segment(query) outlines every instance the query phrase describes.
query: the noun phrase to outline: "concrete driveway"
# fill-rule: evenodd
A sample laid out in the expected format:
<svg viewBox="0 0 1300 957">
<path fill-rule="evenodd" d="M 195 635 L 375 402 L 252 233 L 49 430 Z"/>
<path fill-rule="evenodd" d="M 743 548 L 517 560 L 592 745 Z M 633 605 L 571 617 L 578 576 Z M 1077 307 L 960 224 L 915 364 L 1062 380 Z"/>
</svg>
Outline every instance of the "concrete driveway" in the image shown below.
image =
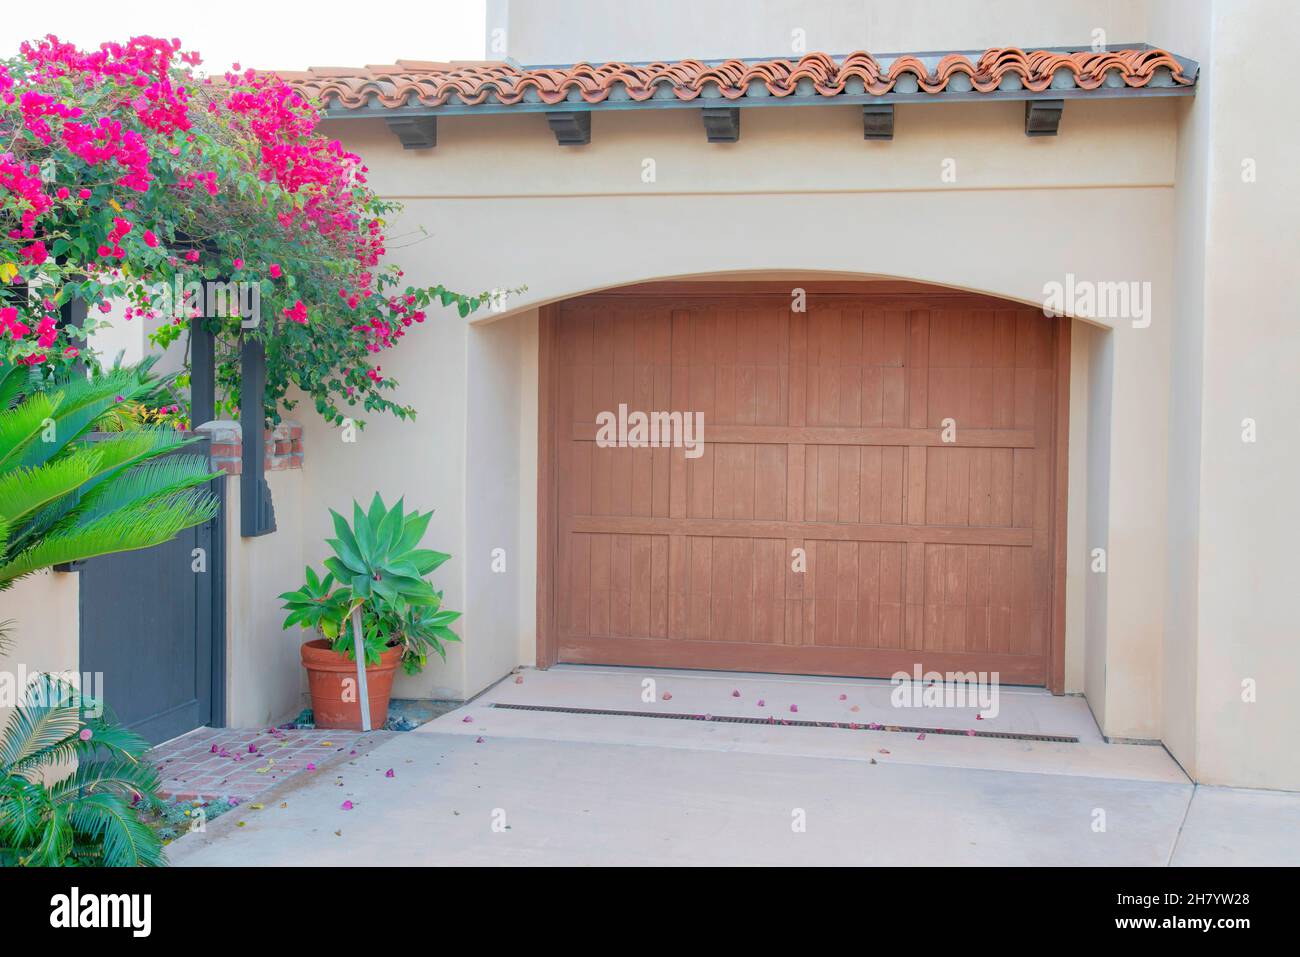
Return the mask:
<svg viewBox="0 0 1300 957">
<path fill-rule="evenodd" d="M 1011 734 L 1060 733 L 1079 738 L 1077 743 L 864 729 L 880 697 L 878 683 L 745 676 L 653 673 L 670 700 L 647 705 L 638 698 L 647 672 L 628 669 L 555 669 L 507 680 L 476 701 L 356 758 L 293 782 L 261 801 L 262 809 L 239 808 L 168 848 L 177 865 L 718 865 L 1051 865 L 1300 864 L 1300 794 L 1195 788 L 1160 747 L 1105 744 L 1080 716 L 1081 701 L 1021 691 L 1024 700 L 1005 704 L 996 730 Z M 662 710 L 660 717 L 517 710 L 497 705 L 603 709 L 637 693 L 635 711 Z M 817 715 L 810 726 L 783 725 L 773 713 L 766 723 L 724 723 L 718 716 L 750 717 L 760 701 L 785 715 Z M 895 712 L 891 726 L 939 727 L 933 716 Z M 688 714 L 702 704 L 713 706 L 709 721 L 664 719 L 668 714 Z M 944 729 L 962 728 L 962 715 L 943 714 Z M 852 730 L 838 718 L 853 715 Z"/>
</svg>

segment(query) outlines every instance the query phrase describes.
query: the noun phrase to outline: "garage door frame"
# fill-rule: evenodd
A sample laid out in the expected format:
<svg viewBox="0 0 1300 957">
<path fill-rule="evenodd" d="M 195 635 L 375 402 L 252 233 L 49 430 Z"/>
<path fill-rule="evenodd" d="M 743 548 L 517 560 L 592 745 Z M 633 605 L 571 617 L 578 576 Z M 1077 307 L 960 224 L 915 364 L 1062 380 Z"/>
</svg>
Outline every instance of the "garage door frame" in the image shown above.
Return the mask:
<svg viewBox="0 0 1300 957">
<path fill-rule="evenodd" d="M 558 557 L 559 553 L 557 446 L 562 437 L 556 421 L 560 380 L 557 341 L 560 304 L 552 304 L 539 309 L 538 432 L 537 630 L 536 663 L 542 669 L 557 663 L 558 633 L 555 618 Z M 1050 616 L 1046 687 L 1055 695 L 1065 692 L 1065 603 L 1070 377 L 1070 318 L 1042 319 L 1053 324 L 1053 345 L 1056 357 L 1051 518 Z M 966 307 L 982 309 L 1024 308 L 1025 303 L 918 283 L 895 281 L 867 281 L 863 282 L 800 282 L 808 295 L 844 295 L 870 297 L 874 304 L 885 308 Z M 663 296 L 676 298 L 769 295 L 791 296 L 791 282 L 736 282 L 673 282 L 647 283 L 598 292 L 582 298 Z"/>
</svg>

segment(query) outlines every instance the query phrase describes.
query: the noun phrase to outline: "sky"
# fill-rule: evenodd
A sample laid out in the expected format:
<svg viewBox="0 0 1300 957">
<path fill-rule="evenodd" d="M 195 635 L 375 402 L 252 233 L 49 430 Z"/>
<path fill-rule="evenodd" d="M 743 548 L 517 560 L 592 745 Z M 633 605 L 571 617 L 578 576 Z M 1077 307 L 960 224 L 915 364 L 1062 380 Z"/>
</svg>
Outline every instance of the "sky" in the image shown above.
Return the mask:
<svg viewBox="0 0 1300 957">
<path fill-rule="evenodd" d="M 222 72 L 232 64 L 269 69 L 304 69 L 310 66 L 352 66 L 391 63 L 398 59 L 435 60 L 484 59 L 485 0 L 385 0 L 379 3 L 351 4 L 333 0 L 305 3 L 280 0 L 191 0 L 187 3 L 140 0 L 106 4 L 101 0 L 63 0 L 47 4 L 9 3 L 0 21 L 0 59 L 13 55 L 21 42 L 51 33 L 84 47 L 143 34 L 181 39 L 184 48 L 199 50 L 207 72 Z"/>
</svg>

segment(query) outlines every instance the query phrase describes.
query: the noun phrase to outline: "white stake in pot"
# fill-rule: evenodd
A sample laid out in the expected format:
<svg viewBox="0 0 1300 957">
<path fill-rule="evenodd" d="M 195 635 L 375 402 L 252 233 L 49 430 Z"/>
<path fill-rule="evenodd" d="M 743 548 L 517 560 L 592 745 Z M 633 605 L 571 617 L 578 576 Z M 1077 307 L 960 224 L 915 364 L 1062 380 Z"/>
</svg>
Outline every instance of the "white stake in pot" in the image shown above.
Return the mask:
<svg viewBox="0 0 1300 957">
<path fill-rule="evenodd" d="M 363 732 L 368 732 L 372 730 L 369 709 L 368 690 L 365 657 L 364 641 L 362 630 L 360 608 L 358 604 L 351 612 L 351 620 L 354 639 L 354 654 L 357 666 L 358 686 L 360 698 L 360 705 L 361 723 Z"/>
</svg>

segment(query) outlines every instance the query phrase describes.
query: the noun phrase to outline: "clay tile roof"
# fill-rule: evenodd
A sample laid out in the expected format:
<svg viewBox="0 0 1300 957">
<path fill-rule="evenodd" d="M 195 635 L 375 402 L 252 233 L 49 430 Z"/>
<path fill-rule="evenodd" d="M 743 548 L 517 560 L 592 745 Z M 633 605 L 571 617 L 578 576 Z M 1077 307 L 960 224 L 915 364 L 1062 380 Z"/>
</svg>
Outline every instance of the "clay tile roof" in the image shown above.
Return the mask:
<svg viewBox="0 0 1300 957">
<path fill-rule="evenodd" d="M 845 95 L 976 93 L 1040 93 L 1063 90 L 1091 91 L 1100 88 L 1191 87 L 1196 81 L 1195 70 L 1165 50 L 1147 47 L 1104 51 L 1063 52 L 1006 47 L 989 49 L 977 57 L 956 53 L 942 56 L 904 55 L 881 61 L 861 50 L 838 59 L 823 53 L 810 53 L 798 59 L 733 60 L 711 63 L 694 60 L 632 64 L 615 62 L 554 67 L 521 67 L 498 61 L 406 61 L 360 68 L 314 67 L 305 72 L 279 73 L 310 98 L 332 109 L 497 106 L 575 102 L 596 106 L 608 101 L 709 100 L 731 101 L 754 97 L 793 97 L 813 101 Z"/>
</svg>

